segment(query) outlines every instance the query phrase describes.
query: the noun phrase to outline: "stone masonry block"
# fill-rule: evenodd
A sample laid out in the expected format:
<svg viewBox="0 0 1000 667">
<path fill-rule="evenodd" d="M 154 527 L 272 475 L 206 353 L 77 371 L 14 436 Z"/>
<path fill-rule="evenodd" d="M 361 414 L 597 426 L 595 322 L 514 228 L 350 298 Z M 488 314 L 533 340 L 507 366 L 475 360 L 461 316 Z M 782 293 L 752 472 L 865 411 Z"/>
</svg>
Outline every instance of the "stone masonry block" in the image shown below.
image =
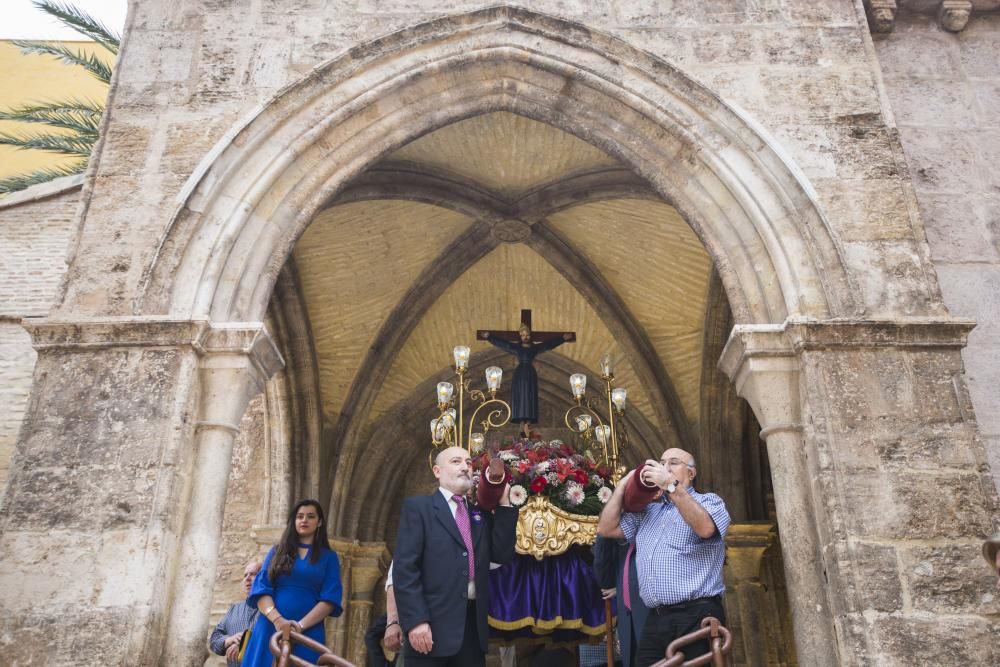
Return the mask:
<svg viewBox="0 0 1000 667">
<path fill-rule="evenodd" d="M 965 78 L 961 71 L 959 50 L 953 38 L 945 33 L 935 33 L 927 31 L 895 32 L 877 40 L 875 44 L 879 59 L 885 71 L 895 77 L 906 77 L 926 79 L 939 79 L 951 81 Z"/>
<path fill-rule="evenodd" d="M 923 192 L 949 192 L 962 193 L 975 192 L 981 190 L 981 175 L 976 172 L 976 156 L 971 137 L 968 133 L 958 129 L 902 127 L 899 133 L 915 186 Z"/>
<path fill-rule="evenodd" d="M 875 617 L 872 623 L 880 656 L 879 664 L 895 667 L 908 667 L 920 665 L 972 665 L 985 666 L 998 664 L 997 647 L 1000 647 L 1000 631 L 996 625 L 983 618 L 956 617 L 929 615 L 912 616 L 896 615 Z"/>
<path fill-rule="evenodd" d="M 901 550 L 902 572 L 914 609 L 944 614 L 1000 614 L 1000 600 L 997 595 L 996 576 L 982 558 L 981 545 L 978 541 L 972 544 L 925 547 L 921 546 Z"/>
<path fill-rule="evenodd" d="M 839 238 L 848 241 L 869 241 L 913 238 L 913 230 L 904 189 L 897 179 L 846 179 L 828 178 L 815 182 L 823 210 Z"/>
<path fill-rule="evenodd" d="M 961 67 L 965 76 L 996 80 L 1000 75 L 996 64 L 1000 61 L 1000 40 L 997 39 L 996 32 L 1000 24 L 1000 18 L 995 14 L 978 17 L 969 23 L 966 29 L 961 34 L 961 44 L 960 55 Z"/>
<path fill-rule="evenodd" d="M 27 466 L 66 466 L 70 468 L 98 464 L 154 465 L 162 460 L 161 444 L 157 437 L 162 422 L 174 416 L 175 398 L 171 393 L 186 361 L 183 355 L 173 350 L 110 350 L 89 356 L 55 351 L 42 354 L 37 365 L 42 387 L 65 403 L 66 409 L 36 410 L 33 406 L 25 423 L 19 453 Z"/>
<path fill-rule="evenodd" d="M 977 81 L 973 91 L 974 103 L 977 125 L 981 127 L 990 127 L 995 128 L 1000 127 L 1000 117 L 995 111 L 1000 108 L 1000 78 L 991 81 L 987 80 Z"/>
<path fill-rule="evenodd" d="M 900 583 L 896 551 L 893 546 L 882 545 L 859 542 L 851 550 L 851 555 L 864 581 L 864 585 L 858 588 L 862 598 L 862 604 L 865 609 L 872 609 L 876 611 L 888 612 L 902 609 L 903 603 L 902 588 Z"/>
<path fill-rule="evenodd" d="M 976 122 L 973 106 L 972 86 L 962 81 L 951 81 L 945 82 L 938 79 L 926 79 L 915 77 L 900 81 L 887 81 L 887 90 L 897 122 L 902 126 L 941 127 L 950 128 L 960 127 L 971 128 Z"/>
<path fill-rule="evenodd" d="M 959 474 L 939 475 L 923 473 L 878 473 L 852 469 L 849 465 L 839 464 L 839 475 L 850 482 L 845 488 L 845 501 L 852 533 L 860 537 L 898 539 L 978 538 L 989 534 L 992 527 L 988 511 L 989 503 L 981 485 L 981 478 L 975 474 Z"/>
<path fill-rule="evenodd" d="M 924 222 L 932 259 L 938 263 L 987 262 L 1000 265 L 1000 249 L 993 241 L 990 228 L 988 207 L 966 195 L 943 194 L 939 195 L 926 194 L 919 198 L 921 217 Z"/>
<path fill-rule="evenodd" d="M 982 339 L 989 340 L 1000 334 L 1000 318 L 995 314 L 1000 313 L 1000 266 L 979 264 L 967 265 L 937 265 L 936 270 L 943 295 L 951 313 L 958 317 L 971 317 L 979 323 L 970 336 L 970 345 L 978 345 Z"/>
<path fill-rule="evenodd" d="M 963 353 L 968 369 L 967 373 L 969 390 L 975 407 L 977 421 L 982 432 L 989 435 L 996 435 L 1000 434 L 1000 374 L 1000 343 L 988 344 L 985 340 L 983 345 L 969 346 Z"/>
<path fill-rule="evenodd" d="M 874 318 L 939 314 L 944 310 L 936 297 L 937 287 L 933 282 L 933 274 L 925 262 L 920 249 L 914 241 L 896 241 L 860 242 L 844 243 L 843 251 L 846 261 L 853 269 L 863 301 L 868 308 L 868 315 Z"/>
</svg>

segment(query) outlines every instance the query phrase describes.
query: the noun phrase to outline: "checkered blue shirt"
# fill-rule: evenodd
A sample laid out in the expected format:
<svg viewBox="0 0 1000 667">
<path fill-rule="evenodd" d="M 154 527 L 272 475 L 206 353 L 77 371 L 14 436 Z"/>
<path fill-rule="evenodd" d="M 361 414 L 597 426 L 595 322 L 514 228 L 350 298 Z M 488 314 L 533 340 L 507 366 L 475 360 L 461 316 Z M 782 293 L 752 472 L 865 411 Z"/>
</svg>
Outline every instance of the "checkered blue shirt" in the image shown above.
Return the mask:
<svg viewBox="0 0 1000 667">
<path fill-rule="evenodd" d="M 707 539 L 701 539 L 684 520 L 674 503 L 661 500 L 650 504 L 642 513 L 623 513 L 620 523 L 625 538 L 636 543 L 636 560 L 641 598 L 649 608 L 674 604 L 723 593 L 725 589 L 722 577 L 722 570 L 725 554 L 725 535 L 732 520 L 721 498 L 713 493 L 702 494 L 689 487 L 689 493 L 710 515 L 717 529 L 716 534 Z"/>
</svg>

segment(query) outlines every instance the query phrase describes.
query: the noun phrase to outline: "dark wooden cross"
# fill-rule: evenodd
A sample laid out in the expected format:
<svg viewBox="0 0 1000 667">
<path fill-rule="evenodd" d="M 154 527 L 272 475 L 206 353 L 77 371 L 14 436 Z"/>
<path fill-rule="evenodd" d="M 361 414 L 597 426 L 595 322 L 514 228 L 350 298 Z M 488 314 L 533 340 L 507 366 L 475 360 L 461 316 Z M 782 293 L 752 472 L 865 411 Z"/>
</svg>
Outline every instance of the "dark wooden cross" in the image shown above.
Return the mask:
<svg viewBox="0 0 1000 667">
<path fill-rule="evenodd" d="M 521 309 L 521 323 L 527 326 L 531 331 L 531 343 L 541 343 L 546 342 L 554 338 L 563 338 L 568 342 L 573 342 L 576 338 L 575 332 L 559 332 L 535 331 L 531 326 L 531 315 L 532 311 L 529 309 Z M 518 330 L 509 331 L 487 330 L 477 330 L 476 337 L 480 340 L 485 340 L 490 334 L 513 343 L 520 343 L 520 336 Z"/>
</svg>

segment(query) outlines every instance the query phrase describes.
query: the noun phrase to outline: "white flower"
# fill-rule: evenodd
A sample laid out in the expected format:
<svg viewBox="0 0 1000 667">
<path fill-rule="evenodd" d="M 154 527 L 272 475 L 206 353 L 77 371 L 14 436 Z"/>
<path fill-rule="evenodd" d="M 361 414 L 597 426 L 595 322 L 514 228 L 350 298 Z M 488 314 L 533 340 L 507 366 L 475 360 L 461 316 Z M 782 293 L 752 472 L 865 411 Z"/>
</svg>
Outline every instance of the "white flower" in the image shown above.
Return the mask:
<svg viewBox="0 0 1000 667">
<path fill-rule="evenodd" d="M 537 464 L 536 469 L 539 474 L 543 474 L 549 471 L 550 467 L 550 461 L 542 461 Z"/>
<path fill-rule="evenodd" d="M 591 485 L 600 486 L 604 485 L 604 480 L 600 475 L 596 474 L 590 474 L 589 481 Z"/>
<path fill-rule="evenodd" d="M 524 504 L 528 495 L 526 489 L 520 485 L 513 485 L 509 490 L 509 499 L 512 505 L 518 507 Z"/>
<path fill-rule="evenodd" d="M 556 439 L 554 439 L 549 442 L 550 446 L 554 447 L 558 447 L 564 444 L 562 440 Z"/>
<path fill-rule="evenodd" d="M 571 506 L 575 506 L 581 504 L 585 498 L 585 494 L 582 487 L 578 484 L 574 482 L 570 482 L 567 486 L 564 492 L 564 495 L 566 499 Z"/>
<path fill-rule="evenodd" d="M 549 484 L 553 484 L 554 485 L 559 483 L 559 478 L 557 473 L 553 472 L 546 473 L 544 476 L 547 480 Z"/>
<path fill-rule="evenodd" d="M 597 492 L 597 497 L 602 504 L 606 504 L 611 497 L 612 493 L 611 489 L 603 485 Z"/>
<path fill-rule="evenodd" d="M 518 458 L 517 454 L 509 450 L 504 450 L 499 453 L 500 458 L 506 462 L 516 461 Z"/>
</svg>

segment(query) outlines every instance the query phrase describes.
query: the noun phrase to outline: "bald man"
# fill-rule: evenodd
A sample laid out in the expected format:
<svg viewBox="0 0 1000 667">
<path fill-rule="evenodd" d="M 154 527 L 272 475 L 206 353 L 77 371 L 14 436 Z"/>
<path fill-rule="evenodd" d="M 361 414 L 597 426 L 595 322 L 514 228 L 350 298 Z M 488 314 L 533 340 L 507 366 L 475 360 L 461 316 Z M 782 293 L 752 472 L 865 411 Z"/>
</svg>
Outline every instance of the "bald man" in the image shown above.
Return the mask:
<svg viewBox="0 0 1000 667">
<path fill-rule="evenodd" d="M 408 640 L 403 649 L 406 667 L 472 667 L 484 665 L 488 639 L 489 573 L 491 562 L 502 564 L 509 562 L 514 552 L 517 511 L 509 503 L 509 488 L 504 488 L 499 505 L 492 513 L 468 504 L 466 497 L 472 485 L 472 458 L 464 448 L 452 447 L 439 452 L 432 470 L 439 483 L 439 489 L 428 496 L 406 498 L 402 508 L 393 565 L 393 585 L 400 624 Z M 492 482 L 503 483 L 502 476 Z"/>
<path fill-rule="evenodd" d="M 731 519 L 722 499 L 713 493 L 698 493 L 693 486 L 697 471 L 695 459 L 686 451 L 676 448 L 666 450 L 659 461 L 648 460 L 639 472 L 642 481 L 659 486 L 665 493 L 639 513 L 623 513 L 624 491 L 634 471 L 622 479 L 600 515 L 597 534 L 609 538 L 624 539 L 637 545 L 635 552 L 641 600 L 650 610 L 640 638 L 635 665 L 645 667 L 663 659 L 668 645 L 676 638 L 699 629 L 702 619 L 712 615 L 724 623 L 722 570 L 725 554 L 725 538 Z M 684 647 L 685 660 L 692 660 L 710 651 L 709 642 L 703 641 Z"/>
</svg>

